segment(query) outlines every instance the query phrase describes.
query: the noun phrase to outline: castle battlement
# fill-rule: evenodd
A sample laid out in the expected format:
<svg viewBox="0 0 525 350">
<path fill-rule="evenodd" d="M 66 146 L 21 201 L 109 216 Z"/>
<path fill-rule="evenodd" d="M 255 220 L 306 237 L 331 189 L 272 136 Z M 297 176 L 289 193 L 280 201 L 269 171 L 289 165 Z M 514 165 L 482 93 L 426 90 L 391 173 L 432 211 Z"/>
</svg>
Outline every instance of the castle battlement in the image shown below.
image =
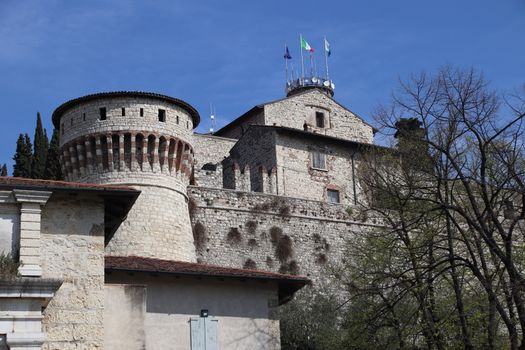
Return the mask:
<svg viewBox="0 0 525 350">
<path fill-rule="evenodd" d="M 132 186 L 142 192 L 127 217 L 105 248 L 108 255 L 134 255 L 184 261 L 196 261 L 188 209 L 186 189 L 191 180 L 194 158 L 192 143 L 193 128 L 201 121 L 198 112 L 184 101 L 168 96 L 143 92 L 111 92 L 84 96 L 67 102 L 57 108 L 53 115 L 53 122 L 60 131 L 61 161 L 63 170 L 67 180 L 71 181 L 103 184 Z"/>
</svg>

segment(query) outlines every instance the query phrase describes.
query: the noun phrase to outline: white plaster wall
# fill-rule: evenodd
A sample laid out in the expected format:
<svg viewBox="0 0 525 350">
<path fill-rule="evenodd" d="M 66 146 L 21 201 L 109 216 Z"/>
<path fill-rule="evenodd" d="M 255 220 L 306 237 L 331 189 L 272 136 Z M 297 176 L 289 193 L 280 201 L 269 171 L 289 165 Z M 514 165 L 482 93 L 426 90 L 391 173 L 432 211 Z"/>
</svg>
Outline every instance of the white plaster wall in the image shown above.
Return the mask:
<svg viewBox="0 0 525 350">
<path fill-rule="evenodd" d="M 14 256 L 18 256 L 20 227 L 20 213 L 19 206 L 15 204 L 0 204 L 0 254 L 11 254 Z"/>
<path fill-rule="evenodd" d="M 219 349 L 255 350 L 262 349 L 280 349 L 277 301 L 277 288 L 274 284 L 257 282 L 223 281 L 207 279 L 142 276 L 137 273 L 131 278 L 123 274 L 114 273 L 106 276 L 106 284 L 121 283 L 147 284 L 146 312 L 144 326 L 146 345 L 145 349 L 190 349 L 190 318 L 198 317 L 201 309 L 208 309 L 211 316 L 218 319 L 218 327 Z M 111 290 L 107 289 L 106 293 L 121 293 L 113 287 Z M 124 336 L 125 332 L 116 332 L 115 337 Z M 121 316 L 130 311 L 122 310 Z"/>
<path fill-rule="evenodd" d="M 105 293 L 104 322 L 104 348 L 110 350 L 141 350 L 145 349 L 145 340 L 144 325 L 146 306 L 146 287 L 141 285 L 119 285 L 105 285 L 104 289 Z"/>
</svg>

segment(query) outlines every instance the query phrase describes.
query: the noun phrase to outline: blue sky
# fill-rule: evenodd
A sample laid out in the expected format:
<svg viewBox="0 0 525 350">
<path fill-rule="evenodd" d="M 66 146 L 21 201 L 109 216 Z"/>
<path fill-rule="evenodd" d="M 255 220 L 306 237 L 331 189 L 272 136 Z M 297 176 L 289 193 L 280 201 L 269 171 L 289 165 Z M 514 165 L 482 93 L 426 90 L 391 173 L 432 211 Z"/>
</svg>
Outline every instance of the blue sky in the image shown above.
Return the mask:
<svg viewBox="0 0 525 350">
<path fill-rule="evenodd" d="M 299 32 L 317 49 L 317 67 L 323 66 L 322 39 L 325 34 L 331 43 L 330 74 L 337 86 L 335 99 L 370 121 L 370 115 L 379 103 L 387 102 L 399 79 L 424 70 L 431 72 L 446 64 L 482 70 L 494 88 L 507 91 L 519 88 L 525 81 L 525 0 L 490 1 L 486 0 L 422 0 L 258 1 L 206 0 L 200 1 L 154 0 L 146 1 L 0 0 L 0 115 L 3 126 L 0 141 L 0 163 L 11 164 L 18 133 L 33 133 L 36 113 L 40 111 L 49 134 L 52 130 L 51 113 L 60 104 L 72 98 L 95 92 L 121 90 L 153 91 L 181 98 L 197 108 L 203 120 L 197 131 L 206 132 L 209 127 L 209 103 L 214 103 L 219 127 L 257 104 L 284 96 L 284 77 L 283 46 L 288 42 L 295 67 L 300 67 Z"/>
</svg>

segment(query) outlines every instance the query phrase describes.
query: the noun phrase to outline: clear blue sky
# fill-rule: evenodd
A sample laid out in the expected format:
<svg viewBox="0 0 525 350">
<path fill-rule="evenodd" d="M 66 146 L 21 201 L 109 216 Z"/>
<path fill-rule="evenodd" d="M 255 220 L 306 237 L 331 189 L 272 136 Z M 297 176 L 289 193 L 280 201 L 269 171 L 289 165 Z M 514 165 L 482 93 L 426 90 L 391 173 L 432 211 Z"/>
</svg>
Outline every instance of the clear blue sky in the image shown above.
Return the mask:
<svg viewBox="0 0 525 350">
<path fill-rule="evenodd" d="M 495 88 L 508 91 L 525 84 L 525 0 L 422 0 L 254 1 L 244 0 L 200 1 L 154 0 L 146 1 L 0 0 L 0 113 L 2 124 L 0 143 L 0 163 L 7 162 L 11 168 L 18 133 L 33 134 L 36 112 L 41 111 L 49 135 L 52 130 L 51 113 L 59 105 L 69 99 L 96 92 L 120 90 L 140 90 L 157 92 L 181 98 L 196 107 L 204 119 L 197 131 L 206 132 L 209 127 L 209 103 L 215 104 L 219 127 L 257 104 L 282 97 L 284 93 L 283 45 L 288 42 L 295 66 L 300 67 L 298 34 L 302 34 L 317 51 L 318 68 L 322 66 L 322 39 L 325 34 L 331 43 L 330 72 L 337 86 L 335 98 L 366 119 L 379 103 L 386 102 L 399 79 L 424 70 L 431 72 L 446 64 L 481 69 Z"/>
</svg>

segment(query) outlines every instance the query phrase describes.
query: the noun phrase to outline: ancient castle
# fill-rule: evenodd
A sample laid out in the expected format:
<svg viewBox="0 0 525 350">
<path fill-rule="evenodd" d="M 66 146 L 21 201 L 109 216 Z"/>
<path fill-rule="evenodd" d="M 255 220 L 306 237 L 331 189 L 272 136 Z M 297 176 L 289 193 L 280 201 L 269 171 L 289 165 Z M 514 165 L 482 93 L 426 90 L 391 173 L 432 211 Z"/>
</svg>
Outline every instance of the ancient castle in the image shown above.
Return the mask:
<svg viewBox="0 0 525 350">
<path fill-rule="evenodd" d="M 0 349 L 279 349 L 279 305 L 288 301 L 294 293 L 308 283 L 325 283 L 324 265 L 342 260 L 345 242 L 355 234 L 375 226 L 373 221 L 360 216 L 356 207 L 361 194 L 357 173 L 363 152 L 373 146 L 374 127 L 334 100 L 332 81 L 314 77 L 288 84 L 285 98 L 256 106 L 213 134 L 197 134 L 192 131 L 200 123 L 200 115 L 190 104 L 173 97 L 147 92 L 109 92 L 85 96 L 61 104 L 53 114 L 53 124 L 60 130 L 61 162 L 66 182 L 57 182 L 4 178 L 0 179 L 0 248 L 16 257 L 21 263 L 16 283 L 0 283 Z"/>
</svg>

